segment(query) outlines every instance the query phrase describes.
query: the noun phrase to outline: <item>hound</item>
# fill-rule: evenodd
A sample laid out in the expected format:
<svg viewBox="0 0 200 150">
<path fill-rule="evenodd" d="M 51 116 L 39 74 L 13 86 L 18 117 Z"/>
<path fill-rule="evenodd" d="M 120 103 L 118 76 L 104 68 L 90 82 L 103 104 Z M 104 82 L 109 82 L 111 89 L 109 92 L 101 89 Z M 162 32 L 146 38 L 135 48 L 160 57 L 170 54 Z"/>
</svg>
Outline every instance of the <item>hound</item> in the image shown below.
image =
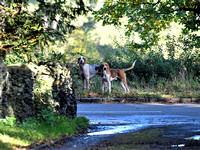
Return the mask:
<svg viewBox="0 0 200 150">
<path fill-rule="evenodd" d="M 102 90 L 104 93 L 104 82 L 107 82 L 108 84 L 108 89 L 110 94 L 111 92 L 111 81 L 116 80 L 118 80 L 119 81 L 121 85 L 124 90 L 125 93 L 130 91 L 128 86 L 127 84 L 125 71 L 127 71 L 133 69 L 134 66 L 136 62 L 136 60 L 135 60 L 132 65 L 132 66 L 126 69 L 121 69 L 123 70 L 117 69 L 110 69 L 110 66 L 106 63 L 102 63 L 98 69 L 98 71 L 100 74 L 102 78 L 102 82 L 101 80 L 102 86 Z"/>
<path fill-rule="evenodd" d="M 98 74 L 98 72 L 99 71 L 95 70 L 95 68 L 101 66 L 99 65 L 94 65 L 96 64 L 90 65 L 92 64 L 86 64 L 86 60 L 85 57 L 81 56 L 78 58 L 79 69 L 79 73 L 82 79 L 83 83 L 83 89 L 89 90 L 89 79 L 94 76 Z"/>
</svg>

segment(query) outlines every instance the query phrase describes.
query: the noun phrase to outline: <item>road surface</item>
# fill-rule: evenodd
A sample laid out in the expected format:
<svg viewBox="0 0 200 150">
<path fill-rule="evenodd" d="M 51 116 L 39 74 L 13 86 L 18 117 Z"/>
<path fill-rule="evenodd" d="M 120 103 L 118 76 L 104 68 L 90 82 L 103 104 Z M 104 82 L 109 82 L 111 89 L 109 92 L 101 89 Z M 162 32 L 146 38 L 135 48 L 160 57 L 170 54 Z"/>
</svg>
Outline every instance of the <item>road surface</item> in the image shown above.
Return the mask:
<svg viewBox="0 0 200 150">
<path fill-rule="evenodd" d="M 200 123 L 200 104 L 78 104 L 78 110 L 77 112 L 78 116 L 84 116 L 88 118 L 90 120 L 91 124 L 129 124 L 157 124 L 155 125 L 164 124 L 185 123 L 185 122 L 190 123 Z"/>
<path fill-rule="evenodd" d="M 116 104 L 78 104 L 78 108 L 77 115 L 79 116 L 83 116 L 87 117 L 90 121 L 91 126 L 97 127 L 91 130 L 90 130 L 88 134 L 81 137 L 77 137 L 71 140 L 72 141 L 67 141 L 64 145 L 55 149 L 57 150 L 72 149 L 70 150 L 79 149 L 89 149 L 89 147 L 100 143 L 106 137 L 108 137 L 114 134 L 121 133 L 132 132 L 147 128 L 152 128 L 158 126 L 174 125 L 177 126 L 178 124 L 178 129 L 182 127 L 183 131 L 189 130 L 187 132 L 195 131 L 193 132 L 200 131 L 200 104 L 159 104 L 155 103 L 147 104 Z M 185 138 L 183 134 L 181 138 Z"/>
</svg>

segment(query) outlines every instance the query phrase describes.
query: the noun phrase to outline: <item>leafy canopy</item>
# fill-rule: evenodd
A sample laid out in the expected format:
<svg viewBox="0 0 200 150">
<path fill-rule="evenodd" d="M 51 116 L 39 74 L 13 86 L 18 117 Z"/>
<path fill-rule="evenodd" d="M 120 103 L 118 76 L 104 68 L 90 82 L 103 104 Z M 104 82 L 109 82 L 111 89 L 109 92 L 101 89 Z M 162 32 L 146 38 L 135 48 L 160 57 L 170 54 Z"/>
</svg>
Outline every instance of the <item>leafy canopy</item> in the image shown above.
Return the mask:
<svg viewBox="0 0 200 150">
<path fill-rule="evenodd" d="M 0 58 L 4 58 L 6 54 L 12 50 L 18 51 L 19 53 L 23 53 L 28 51 L 33 52 L 34 47 L 41 47 L 48 44 L 49 41 L 53 42 L 58 39 L 64 41 L 65 39 L 64 35 L 74 29 L 76 28 L 72 23 L 73 19 L 74 20 L 80 15 L 86 14 L 91 9 L 84 4 L 83 0 L 70 1 L 64 0 L 36 0 L 31 2 L 38 6 L 33 9 L 34 10 L 30 10 L 29 3 L 31 3 L 27 0 L 4 0 L 0 2 Z"/>
<path fill-rule="evenodd" d="M 96 21 L 103 20 L 103 25 L 108 25 L 112 24 L 117 26 L 122 25 L 121 18 L 126 17 L 129 19 L 126 25 L 126 35 L 131 36 L 133 32 L 138 32 L 141 39 L 143 43 L 136 43 L 132 42 L 131 46 L 136 49 L 140 49 L 144 50 L 149 48 L 153 45 L 157 43 L 159 38 L 158 34 L 161 30 L 166 28 L 172 21 L 177 22 L 184 25 L 183 32 L 185 34 L 191 31 L 198 31 L 200 26 L 200 0 L 107 0 L 104 5 L 100 10 L 94 12 Z"/>
</svg>

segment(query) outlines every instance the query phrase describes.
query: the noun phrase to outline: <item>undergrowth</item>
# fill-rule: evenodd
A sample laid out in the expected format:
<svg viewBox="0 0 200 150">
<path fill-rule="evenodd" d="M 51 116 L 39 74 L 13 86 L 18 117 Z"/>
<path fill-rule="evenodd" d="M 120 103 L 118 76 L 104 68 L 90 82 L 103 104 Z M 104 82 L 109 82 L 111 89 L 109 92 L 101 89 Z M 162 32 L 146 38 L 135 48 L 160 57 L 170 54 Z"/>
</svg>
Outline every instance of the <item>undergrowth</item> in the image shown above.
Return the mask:
<svg viewBox="0 0 200 150">
<path fill-rule="evenodd" d="M 102 50 L 104 54 L 104 58 L 103 62 L 107 62 L 112 69 L 122 69 L 130 67 L 135 59 L 137 61 L 133 69 L 126 72 L 127 82 L 130 89 L 130 93 L 124 93 L 122 87 L 116 81 L 112 81 L 112 90 L 111 94 L 106 93 L 102 93 L 100 77 L 95 77 L 90 80 L 90 91 L 83 91 L 83 85 L 78 72 L 78 65 L 74 67 L 72 76 L 74 80 L 74 84 L 77 97 L 141 97 L 145 96 L 160 97 L 200 97 L 200 52 L 199 47 L 194 46 L 197 45 L 192 42 L 192 34 L 185 37 L 180 37 L 175 41 L 173 36 L 167 35 L 167 45 L 166 50 L 159 46 L 155 46 L 154 49 L 149 50 L 145 55 L 140 55 L 139 52 L 135 51 L 134 48 L 127 49 L 127 47 L 119 47 L 114 50 Z M 87 58 L 87 63 L 94 64 L 93 60 Z M 99 58 L 99 63 L 96 59 L 95 62 L 97 65 L 102 63 Z"/>
<path fill-rule="evenodd" d="M 103 93 L 101 87 L 101 80 L 99 76 L 95 77 L 90 80 L 90 90 L 88 91 L 84 91 L 82 82 L 79 78 L 74 84 L 76 85 L 74 85 L 76 89 L 76 96 L 79 97 L 147 97 L 145 96 L 152 97 L 168 97 L 172 98 L 181 97 L 187 97 L 196 98 L 200 97 L 200 84 L 197 78 L 195 79 L 191 77 L 192 78 L 185 78 L 181 75 L 179 76 L 175 76 L 171 78 L 173 79 L 158 78 L 152 77 L 149 82 L 145 82 L 144 80 L 140 80 L 136 78 L 133 82 L 128 79 L 127 83 L 130 88 L 130 92 L 128 93 L 124 93 L 123 89 L 120 84 L 120 83 L 116 81 L 112 81 L 111 94 L 107 92 Z"/>
<path fill-rule="evenodd" d="M 87 118 L 83 117 L 78 117 L 74 119 L 68 118 L 65 116 L 59 116 L 50 112 L 50 111 L 45 110 L 45 112 L 41 112 L 37 117 L 28 118 L 26 119 L 21 123 L 17 122 L 14 116 L 5 118 L 0 120 L 0 149 L 5 149 L 24 148 L 28 147 L 31 145 L 35 146 L 34 145 L 35 143 L 39 143 L 48 142 L 54 139 L 60 138 L 67 135 L 76 134 L 81 131 L 87 129 L 89 125 L 89 121 Z"/>
</svg>

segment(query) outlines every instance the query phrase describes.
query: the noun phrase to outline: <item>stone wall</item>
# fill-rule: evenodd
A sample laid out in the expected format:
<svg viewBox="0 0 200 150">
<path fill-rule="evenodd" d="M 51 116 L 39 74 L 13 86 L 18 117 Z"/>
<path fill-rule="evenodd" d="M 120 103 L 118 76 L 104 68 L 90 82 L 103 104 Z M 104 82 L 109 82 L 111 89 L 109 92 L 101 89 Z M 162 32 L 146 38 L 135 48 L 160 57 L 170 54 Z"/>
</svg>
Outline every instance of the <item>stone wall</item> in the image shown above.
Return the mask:
<svg viewBox="0 0 200 150">
<path fill-rule="evenodd" d="M 0 81 L 2 81 L 0 85 L 0 117 L 15 115 L 17 120 L 21 121 L 25 118 L 33 116 L 41 110 L 47 108 L 52 108 L 59 113 L 73 118 L 76 117 L 76 111 L 77 107 L 75 95 L 72 86 L 72 80 L 70 75 L 70 71 L 66 67 L 62 66 L 58 63 L 49 62 L 41 65 L 37 66 L 33 64 L 22 64 L 10 66 L 6 66 L 1 61 L 0 66 Z"/>
<path fill-rule="evenodd" d="M 72 78 L 71 78 L 69 69 L 66 68 L 57 63 L 53 62 L 46 63 L 46 65 L 50 72 L 52 78 L 53 76 L 54 81 L 52 87 L 52 92 L 54 101 L 58 102 L 57 108 L 58 112 L 72 118 L 76 117 L 77 109 L 77 105 L 76 101 L 75 92 L 73 88 L 73 83 Z"/>
<path fill-rule="evenodd" d="M 34 116 L 36 112 L 34 107 L 35 105 L 33 100 L 34 96 L 33 90 L 34 86 L 34 75 L 32 71 L 25 65 L 17 65 L 13 66 L 8 66 L 9 78 L 10 86 L 7 101 L 5 102 L 6 106 L 4 111 L 6 115 L 15 115 L 16 118 L 21 121 L 22 120 L 25 118 L 29 117 Z"/>
<path fill-rule="evenodd" d="M 4 61 L 0 60 L 0 118 L 4 117 L 5 115 L 5 111 L 2 111 L 3 108 L 6 108 L 5 102 L 7 101 L 7 94 L 9 91 L 9 79 L 8 81 L 9 74 L 7 68 L 7 66 L 2 62 Z"/>
</svg>

